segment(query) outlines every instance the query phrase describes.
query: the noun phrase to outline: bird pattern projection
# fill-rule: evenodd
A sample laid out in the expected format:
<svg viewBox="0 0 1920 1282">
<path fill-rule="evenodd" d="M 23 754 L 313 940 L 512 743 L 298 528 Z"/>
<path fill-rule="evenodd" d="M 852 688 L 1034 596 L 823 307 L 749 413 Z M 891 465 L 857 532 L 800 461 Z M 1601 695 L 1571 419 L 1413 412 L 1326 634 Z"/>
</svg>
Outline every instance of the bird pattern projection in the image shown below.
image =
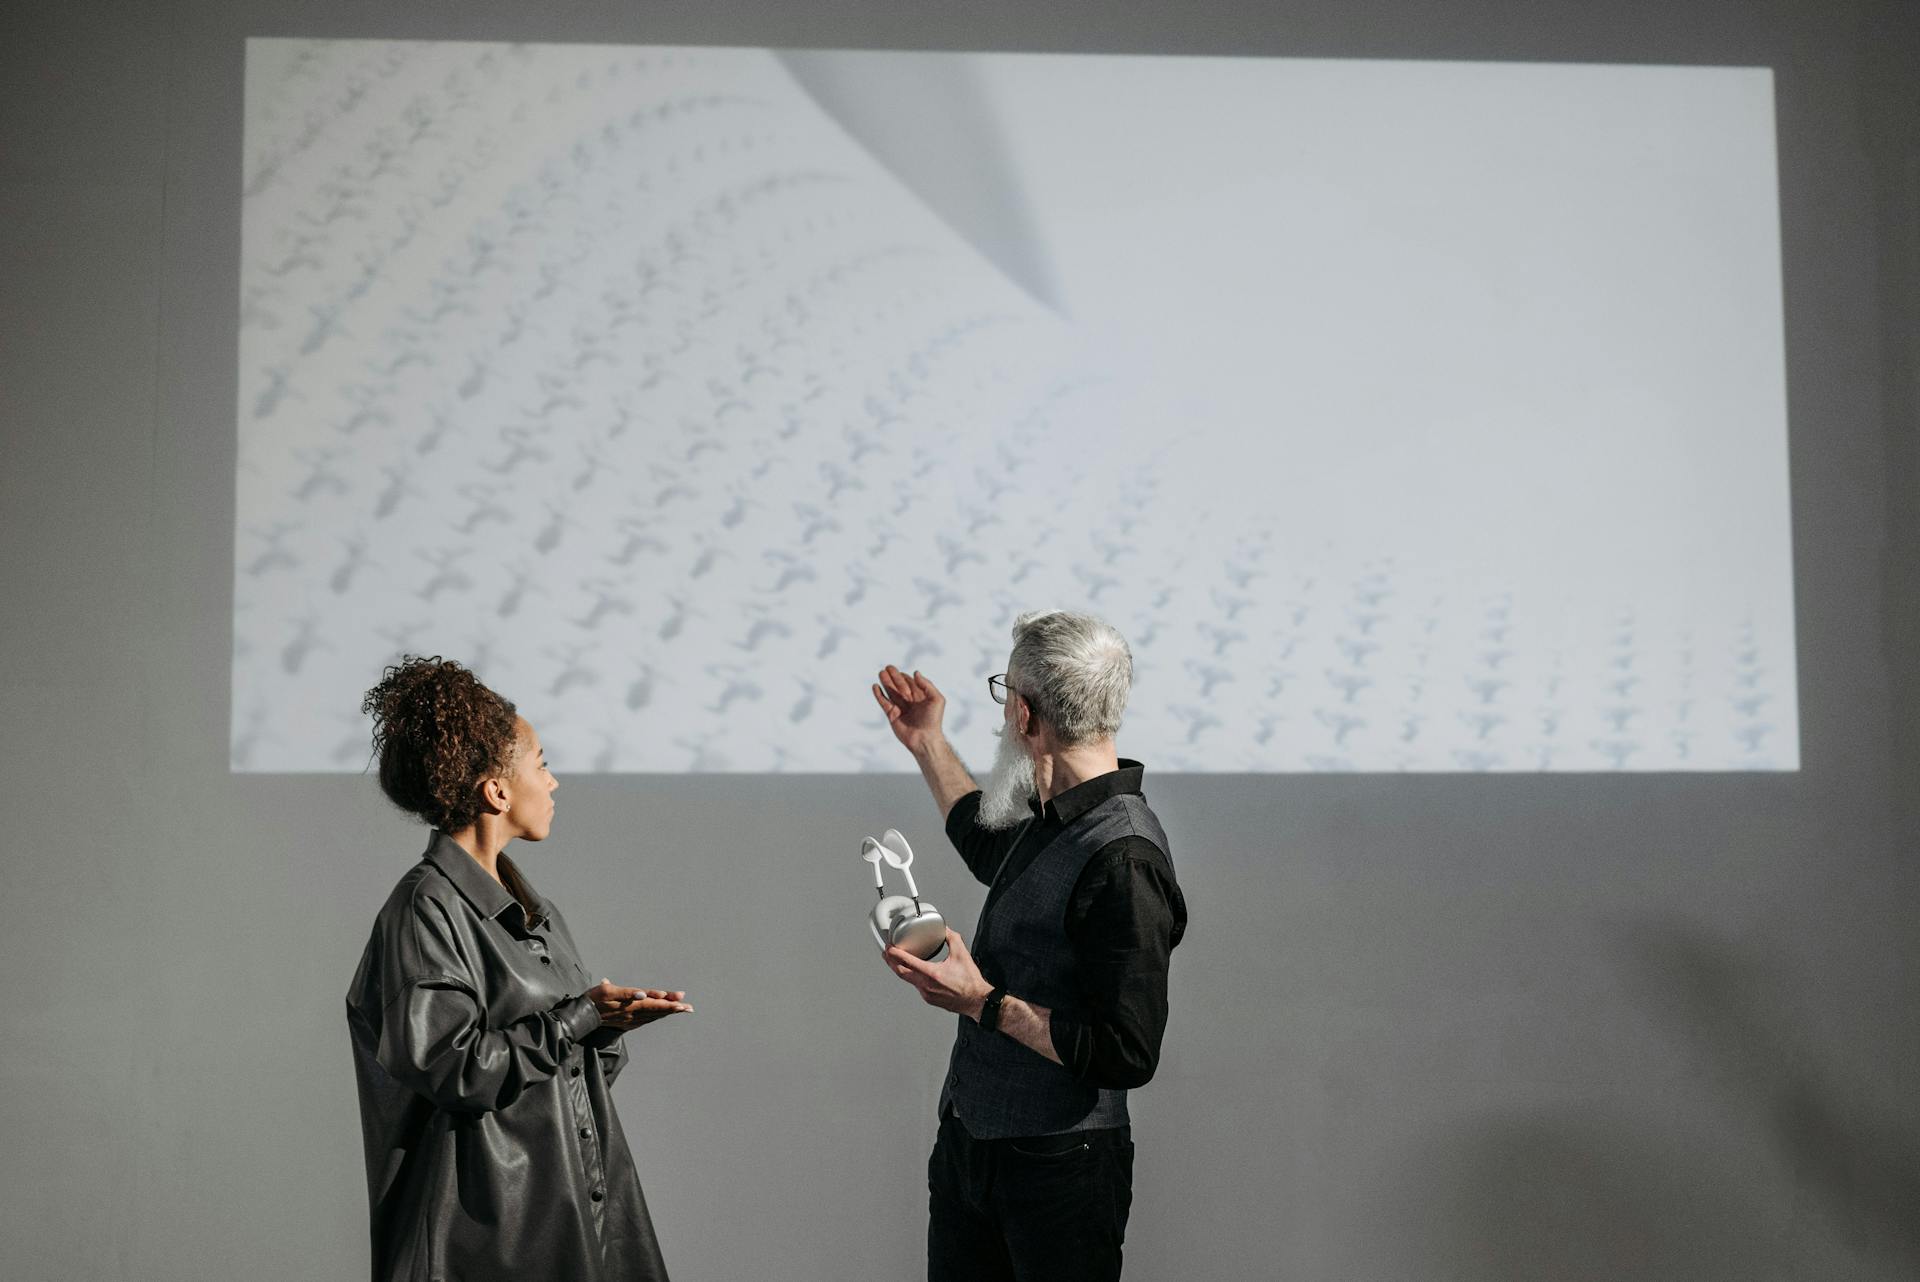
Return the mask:
<svg viewBox="0 0 1920 1282">
<path fill-rule="evenodd" d="M 1137 380 L 991 264 L 874 159 L 763 50 L 252 40 L 248 47 L 239 346 L 232 764 L 237 771 L 358 771 L 369 755 L 359 698 L 386 663 L 411 652 L 458 657 L 538 721 L 556 768 L 610 772 L 898 771 L 912 766 L 880 725 L 866 686 L 882 662 L 923 669 L 948 691 L 950 734 L 980 759 L 999 720 L 983 679 L 1004 669 L 1013 617 L 1038 605 L 1090 609 L 1130 637 L 1137 677 L 1123 742 L 1158 768 L 1185 771 L 1733 770 L 1797 765 L 1790 654 L 1773 654 L 1750 620 L 1511 591 L 1494 570 L 1424 565 L 1418 547 L 1358 546 L 1195 484 L 1168 395 Z"/>
</svg>

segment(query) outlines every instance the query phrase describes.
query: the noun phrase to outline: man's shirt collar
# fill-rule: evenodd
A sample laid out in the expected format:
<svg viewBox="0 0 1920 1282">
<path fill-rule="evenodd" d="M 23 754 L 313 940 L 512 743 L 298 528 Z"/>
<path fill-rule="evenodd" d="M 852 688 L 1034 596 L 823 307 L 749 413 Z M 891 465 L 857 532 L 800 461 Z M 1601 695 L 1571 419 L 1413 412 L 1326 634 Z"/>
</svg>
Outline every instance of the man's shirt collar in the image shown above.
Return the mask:
<svg viewBox="0 0 1920 1282">
<path fill-rule="evenodd" d="M 1043 805 L 1036 795 L 1029 797 L 1029 807 L 1039 818 L 1053 817 L 1063 824 L 1070 823 L 1101 802 L 1118 795 L 1137 794 L 1142 791 L 1144 768 L 1138 760 L 1119 758 L 1117 769 L 1087 780 L 1057 795 Z"/>
</svg>

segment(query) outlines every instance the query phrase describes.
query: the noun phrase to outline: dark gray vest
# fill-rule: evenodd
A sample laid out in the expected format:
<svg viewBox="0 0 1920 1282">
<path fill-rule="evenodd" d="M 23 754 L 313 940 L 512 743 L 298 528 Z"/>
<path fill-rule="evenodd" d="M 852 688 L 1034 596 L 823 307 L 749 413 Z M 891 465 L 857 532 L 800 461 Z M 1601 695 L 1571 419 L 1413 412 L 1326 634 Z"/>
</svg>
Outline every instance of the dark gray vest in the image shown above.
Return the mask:
<svg viewBox="0 0 1920 1282">
<path fill-rule="evenodd" d="M 1168 852 L 1166 834 L 1140 795 L 1122 794 L 1102 801 L 1065 826 L 983 913 L 969 946 L 986 979 L 1022 999 L 1070 1017 L 1084 1019 L 1075 960 L 1064 928 L 1072 891 L 1089 860 L 1109 842 L 1135 834 Z M 1129 1124 L 1125 1090 L 1099 1089 L 1075 1080 L 1066 1069 L 1002 1033 L 982 1030 L 976 1022 L 962 1015 L 941 1100 L 942 1112 L 950 1105 L 972 1135 L 984 1139 L 1040 1135 Z"/>
</svg>

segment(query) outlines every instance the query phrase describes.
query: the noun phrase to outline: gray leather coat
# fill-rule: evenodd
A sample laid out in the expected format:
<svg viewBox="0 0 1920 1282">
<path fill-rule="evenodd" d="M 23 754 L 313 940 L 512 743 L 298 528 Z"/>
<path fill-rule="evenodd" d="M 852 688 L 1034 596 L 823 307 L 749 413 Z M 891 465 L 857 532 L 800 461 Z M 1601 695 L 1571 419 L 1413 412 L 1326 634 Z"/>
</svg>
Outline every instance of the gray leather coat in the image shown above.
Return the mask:
<svg viewBox="0 0 1920 1282">
<path fill-rule="evenodd" d="M 374 1282 L 478 1282 L 509 1278 L 583 1282 L 667 1278 L 639 1180 L 608 1090 L 626 1057 L 617 1035 L 603 1028 L 585 993 L 593 984 L 562 918 L 543 898 L 532 915 L 445 833 L 435 833 L 422 860 L 401 879 L 378 916 L 347 998 L 367 1165 Z"/>
</svg>

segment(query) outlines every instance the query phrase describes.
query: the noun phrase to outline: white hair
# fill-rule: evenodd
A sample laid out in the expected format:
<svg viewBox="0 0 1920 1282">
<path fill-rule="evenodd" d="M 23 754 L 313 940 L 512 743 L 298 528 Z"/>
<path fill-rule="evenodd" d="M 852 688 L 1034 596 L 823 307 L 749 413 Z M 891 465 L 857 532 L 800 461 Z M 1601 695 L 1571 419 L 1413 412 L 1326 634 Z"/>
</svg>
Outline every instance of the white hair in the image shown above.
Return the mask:
<svg viewBox="0 0 1920 1282">
<path fill-rule="evenodd" d="M 1022 614 L 1014 624 L 1009 682 L 1066 747 L 1110 738 L 1118 731 L 1132 685 L 1132 654 L 1123 636 L 1111 625 L 1091 615 L 1054 610 Z"/>
</svg>

